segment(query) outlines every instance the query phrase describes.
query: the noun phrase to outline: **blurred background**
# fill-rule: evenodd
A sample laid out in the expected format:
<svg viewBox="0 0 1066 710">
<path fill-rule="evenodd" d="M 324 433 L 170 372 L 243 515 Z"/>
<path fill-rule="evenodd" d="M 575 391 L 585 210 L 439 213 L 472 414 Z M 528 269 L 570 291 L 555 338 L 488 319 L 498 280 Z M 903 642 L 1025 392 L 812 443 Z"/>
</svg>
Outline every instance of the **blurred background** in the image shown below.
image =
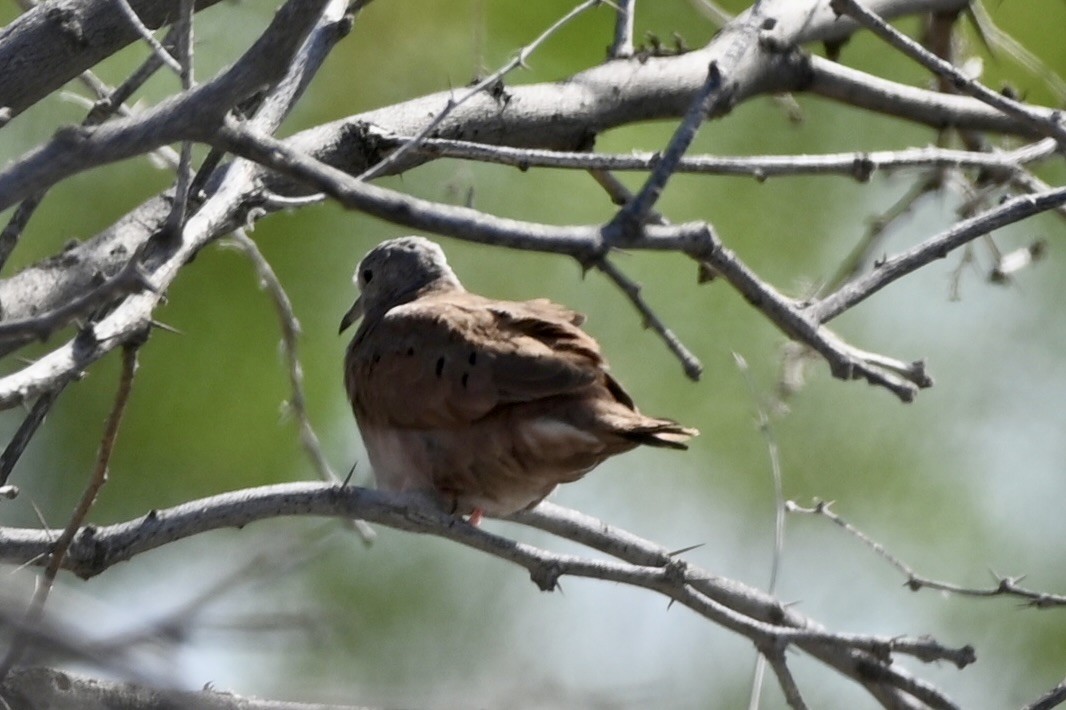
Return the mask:
<svg viewBox="0 0 1066 710">
<path fill-rule="evenodd" d="M 564 577 L 561 593 L 541 594 L 519 568 L 443 541 L 383 529 L 371 550 L 330 520 L 278 520 L 198 537 L 139 557 L 88 582 L 64 577 L 48 609 L 99 638 L 164 620 L 225 579 L 235 582 L 184 612 L 179 634 L 144 648 L 139 663 L 155 681 L 284 699 L 421 708 L 494 707 L 743 707 L 756 655 L 747 642 L 648 592 Z M 968 266 L 958 253 L 885 290 L 833 324 L 851 344 L 904 359 L 926 358 L 937 385 L 906 406 L 881 389 L 833 380 L 822 363 L 813 364 L 808 384 L 773 421 L 786 496 L 803 504 L 821 498 L 923 574 L 975 587 L 993 584 L 992 574 L 1024 575 L 1031 588 L 1066 592 L 1066 436 L 1066 335 L 1061 222 L 1045 215 L 994 235 L 1003 252 L 1046 237 L 1050 255 L 1006 285 L 988 283 L 992 252 L 978 242 Z M 772 559 L 775 502 L 766 440 L 755 425 L 779 378 L 783 337 L 723 282 L 697 286 L 694 264 L 675 255 L 619 255 L 618 265 L 645 286 L 647 299 L 705 364 L 705 376 L 694 385 L 614 286 L 567 259 L 440 241 L 469 289 L 508 300 L 547 296 L 589 314 L 587 328 L 603 345 L 615 372 L 645 410 L 702 430 L 689 452 L 637 451 L 609 462 L 553 499 L 675 549 L 700 544 L 685 558 L 715 573 L 765 589 Z M 234 250 L 215 245 L 184 270 L 157 317 L 185 334 L 156 333 L 146 347 L 107 485 L 91 519 L 103 525 L 220 491 L 315 477 L 283 405 L 289 394 L 275 314 L 246 260 Z M 932 635 L 947 645 L 974 644 L 979 663 L 964 670 L 907 664 L 969 708 L 1021 705 L 1061 680 L 1066 666 L 1066 612 L 1030 610 L 1012 599 L 975 600 L 907 591 L 899 573 L 823 519 L 790 517 L 777 595 L 834 630 L 887 635 Z M 373 3 L 321 72 L 282 134 L 468 82 L 499 66 L 575 4 L 569 0 L 425 0 Z M 672 221 L 707 219 L 749 265 L 788 294 L 803 295 L 830 276 L 871 223 L 909 189 L 918 174 L 899 172 L 861 185 L 840 176 L 769 180 L 675 176 L 659 206 Z M 303 327 L 301 346 L 311 415 L 333 467 L 365 483 L 370 474 L 340 381 L 343 348 L 336 326 L 355 295 L 350 273 L 367 248 L 405 231 L 329 204 L 261 221 L 253 236 L 287 288 Z M 23 495 L 0 506 L 3 525 L 62 527 L 89 474 L 118 377 L 114 354 L 65 392 L 13 475 Z M 749 102 L 703 128 L 691 152 L 729 155 L 893 149 L 935 142 L 933 131 L 799 95 L 803 121 L 796 124 L 772 98 Z M 557 223 L 594 223 L 609 219 L 614 209 L 590 177 L 578 172 L 515 169 L 439 161 L 382 183 L 436 201 L 465 202 L 497 215 Z M 16 251 L 8 273 L 96 232 L 171 183 L 172 176 L 140 159 L 82 174 L 53 190 Z M 557 80 L 601 61 L 613 34 L 613 13 L 606 5 L 564 28 L 509 83 Z M 206 78 L 240 54 L 270 20 L 274 3 L 224 3 L 199 15 L 196 75 Z M 990 3 L 995 21 L 1057 73 L 1066 75 L 1066 3 Z M 637 34 L 704 45 L 716 29 L 686 1 L 638 3 Z M 0 160 L 13 158 L 85 112 L 76 102 L 53 97 L 14 120 L 0 135 Z M 961 197 L 949 191 L 925 200 L 888 232 L 884 252 L 894 254 L 950 225 Z M 812 707 L 871 707 L 871 699 L 800 655 L 792 656 L 800 687 Z M 845 46 L 842 61 L 896 80 L 928 85 L 926 72 L 866 35 Z M 967 32 L 990 87 L 1008 83 L 1036 104 L 1057 101 L 1042 82 L 1006 56 L 992 56 Z M 631 126 L 600 137 L 597 149 L 616 152 L 662 149 L 674 124 Z M 98 67 L 105 80 L 120 82 L 147 54 L 135 45 Z M 485 527 L 563 552 L 573 547 L 517 526 L 490 520 Z M 160 75 L 145 94 L 154 101 L 176 89 L 177 78 Z M 7 441 L 24 415 L 19 409 L 0 414 L 0 432 Z M 1037 172 L 1055 185 L 1066 179 L 1061 161 Z M 763 705 L 785 705 L 771 678 Z M 12 574 L 9 583 L 24 590 L 28 576 Z M 737 369 L 734 352 L 746 358 L 750 372 Z"/>
</svg>

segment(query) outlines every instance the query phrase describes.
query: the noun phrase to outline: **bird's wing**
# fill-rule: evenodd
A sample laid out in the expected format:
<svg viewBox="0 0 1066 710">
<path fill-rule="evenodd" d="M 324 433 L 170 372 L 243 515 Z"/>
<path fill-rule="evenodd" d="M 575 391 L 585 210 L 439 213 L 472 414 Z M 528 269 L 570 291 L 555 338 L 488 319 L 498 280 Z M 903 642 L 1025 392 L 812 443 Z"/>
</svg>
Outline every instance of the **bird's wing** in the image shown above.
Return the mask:
<svg viewBox="0 0 1066 710">
<path fill-rule="evenodd" d="M 346 385 L 357 415 L 364 422 L 414 428 L 454 427 L 473 422 L 500 406 L 573 392 L 589 386 L 602 376 L 605 365 L 596 341 L 577 327 L 583 320 L 579 313 L 545 300 L 522 302 L 493 301 L 467 292 L 428 295 L 394 308 L 374 322 L 364 323 L 348 351 Z"/>
</svg>

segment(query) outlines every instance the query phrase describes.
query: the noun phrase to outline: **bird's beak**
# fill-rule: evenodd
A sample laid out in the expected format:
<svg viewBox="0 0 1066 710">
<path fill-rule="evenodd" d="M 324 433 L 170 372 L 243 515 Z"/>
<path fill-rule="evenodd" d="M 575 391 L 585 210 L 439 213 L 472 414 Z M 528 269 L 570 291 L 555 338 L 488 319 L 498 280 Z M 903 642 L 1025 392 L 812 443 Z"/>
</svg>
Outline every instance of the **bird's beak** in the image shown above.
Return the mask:
<svg viewBox="0 0 1066 710">
<path fill-rule="evenodd" d="M 350 309 L 346 312 L 341 321 L 338 334 L 342 333 L 356 321 L 362 317 L 364 312 L 363 310 L 362 297 L 359 297 L 354 303 Z"/>
</svg>

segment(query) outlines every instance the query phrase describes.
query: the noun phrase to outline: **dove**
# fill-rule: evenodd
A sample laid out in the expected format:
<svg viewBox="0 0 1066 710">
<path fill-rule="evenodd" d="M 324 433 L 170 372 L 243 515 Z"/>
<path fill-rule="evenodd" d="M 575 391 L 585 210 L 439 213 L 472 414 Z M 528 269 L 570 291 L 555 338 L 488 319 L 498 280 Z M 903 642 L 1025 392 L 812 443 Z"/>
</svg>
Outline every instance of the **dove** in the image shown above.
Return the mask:
<svg viewBox="0 0 1066 710">
<path fill-rule="evenodd" d="M 340 333 L 361 319 L 344 357 L 344 383 L 379 490 L 426 495 L 446 511 L 478 524 L 483 516 L 502 517 L 535 506 L 561 484 L 576 481 L 607 458 L 643 445 L 681 450 L 698 431 L 671 420 L 643 415 L 611 373 L 597 341 L 582 329 L 583 315 L 546 299 L 523 301 L 496 300 L 465 290 L 438 244 L 422 237 L 410 236 L 385 241 L 368 252 L 358 265 L 353 279 L 361 294 L 341 320 Z"/>
</svg>

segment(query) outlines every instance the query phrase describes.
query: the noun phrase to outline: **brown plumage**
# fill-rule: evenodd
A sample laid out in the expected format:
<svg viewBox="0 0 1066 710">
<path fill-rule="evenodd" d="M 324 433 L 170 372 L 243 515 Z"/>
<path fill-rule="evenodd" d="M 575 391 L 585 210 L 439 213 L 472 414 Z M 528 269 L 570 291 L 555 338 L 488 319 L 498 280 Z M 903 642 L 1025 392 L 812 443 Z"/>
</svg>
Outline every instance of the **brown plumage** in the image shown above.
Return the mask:
<svg viewBox="0 0 1066 710">
<path fill-rule="evenodd" d="M 362 294 L 342 320 L 342 331 L 360 317 L 364 318 L 345 353 L 345 385 L 380 490 L 429 492 L 456 514 L 503 516 L 536 505 L 560 483 L 575 481 L 605 459 L 641 444 L 679 449 L 698 432 L 672 421 L 642 415 L 622 387 L 610 376 L 597 342 L 580 328 L 584 316 L 544 299 L 522 302 L 495 301 L 464 290 L 438 246 L 419 236 L 388 240 L 369 252 L 356 269 L 356 281 Z"/>
</svg>

